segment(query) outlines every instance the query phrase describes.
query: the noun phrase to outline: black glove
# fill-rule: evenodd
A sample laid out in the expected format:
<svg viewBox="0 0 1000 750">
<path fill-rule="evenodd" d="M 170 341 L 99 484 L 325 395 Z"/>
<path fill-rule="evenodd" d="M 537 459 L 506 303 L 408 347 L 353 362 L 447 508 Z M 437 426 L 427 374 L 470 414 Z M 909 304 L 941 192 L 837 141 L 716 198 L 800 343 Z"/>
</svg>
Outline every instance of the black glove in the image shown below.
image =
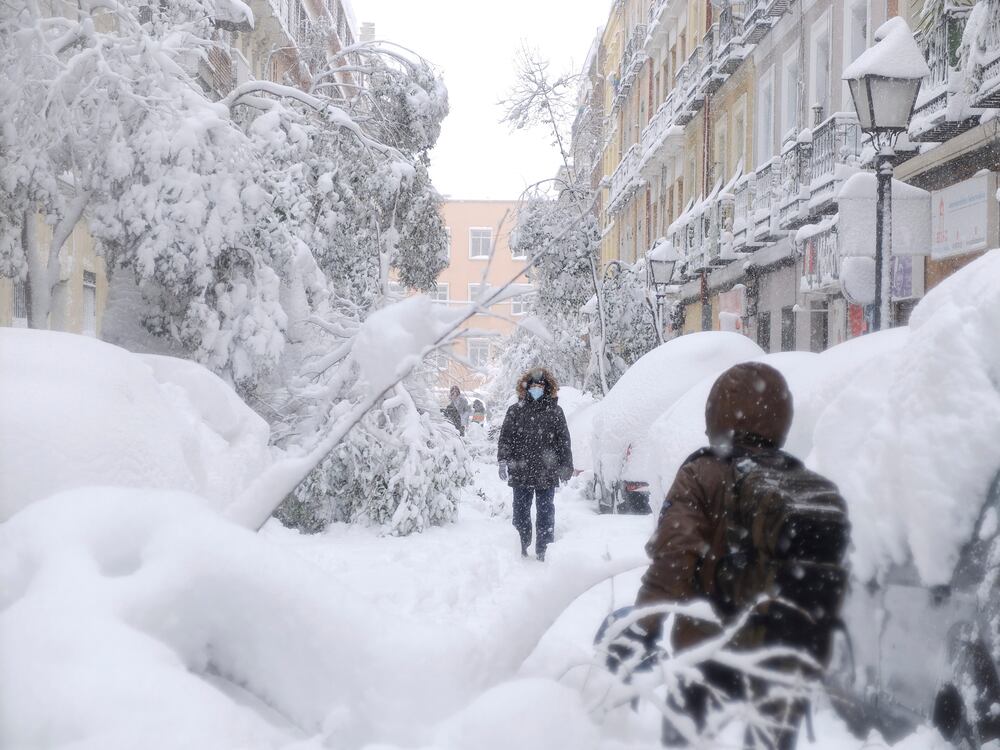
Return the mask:
<svg viewBox="0 0 1000 750">
<path fill-rule="evenodd" d="M 503 481 L 508 481 L 508 465 L 506 461 L 501 461 L 498 465 L 498 472 L 499 478 Z"/>
<path fill-rule="evenodd" d="M 573 475 L 573 467 L 569 466 L 564 466 L 559 468 L 558 473 L 559 480 L 563 482 L 567 482 Z"/>
<path fill-rule="evenodd" d="M 611 672 L 619 675 L 627 681 L 630 675 L 637 671 L 647 671 L 651 669 L 656 660 L 656 641 L 639 623 L 634 623 L 608 644 L 607 649 L 606 665 Z"/>
</svg>

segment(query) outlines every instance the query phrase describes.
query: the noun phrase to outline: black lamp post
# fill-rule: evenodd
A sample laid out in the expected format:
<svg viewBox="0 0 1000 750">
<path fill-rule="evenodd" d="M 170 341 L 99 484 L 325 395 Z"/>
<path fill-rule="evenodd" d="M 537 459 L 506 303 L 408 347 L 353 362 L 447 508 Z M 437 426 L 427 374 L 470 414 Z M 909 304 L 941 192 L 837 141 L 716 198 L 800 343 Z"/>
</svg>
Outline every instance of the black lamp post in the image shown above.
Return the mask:
<svg viewBox="0 0 1000 750">
<path fill-rule="evenodd" d="M 680 259 L 669 241 L 661 238 L 646 255 L 647 281 L 649 288 L 654 291 L 656 302 L 653 316 L 659 342 L 663 344 L 663 332 L 662 317 L 663 301 L 672 280 L 677 263 Z"/>
<path fill-rule="evenodd" d="M 922 79 L 930 72 L 908 26 L 901 18 L 893 18 L 875 33 L 876 44 L 861 54 L 844 72 L 844 79 L 848 82 L 862 131 L 870 135 L 872 145 L 877 149 L 876 163 L 877 185 L 875 254 L 875 307 L 872 328 L 877 331 L 893 326 L 891 298 L 892 267 L 885 255 L 891 253 L 892 189 L 894 146 L 899 135 L 908 129 Z"/>
</svg>

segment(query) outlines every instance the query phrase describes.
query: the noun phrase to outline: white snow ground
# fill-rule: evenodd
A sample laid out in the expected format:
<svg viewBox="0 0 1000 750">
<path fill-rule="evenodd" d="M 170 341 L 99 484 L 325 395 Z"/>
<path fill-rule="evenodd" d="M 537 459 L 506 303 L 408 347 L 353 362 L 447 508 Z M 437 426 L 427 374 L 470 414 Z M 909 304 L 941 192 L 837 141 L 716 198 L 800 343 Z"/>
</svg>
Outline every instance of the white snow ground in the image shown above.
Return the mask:
<svg viewBox="0 0 1000 750">
<path fill-rule="evenodd" d="M 653 517 L 598 516 L 573 482 L 558 494 L 556 541 L 545 564 L 521 557 L 509 517 L 508 491 L 485 463 L 454 525 L 403 538 L 381 536 L 375 529 L 338 525 L 323 535 L 303 536 L 272 522 L 258 535 L 237 527 L 189 495 L 158 490 L 89 488 L 73 491 L 33 504 L 0 528 L 0 748 L 221 748 L 523 750 L 657 748 L 659 718 L 653 706 L 602 715 L 596 704 L 604 689 L 600 673 L 590 667 L 593 633 L 607 611 L 634 598 Z M 817 719 L 821 750 L 886 746 L 851 738 L 836 718 L 824 710 Z M 936 750 L 930 734 L 921 733 L 895 746 L 902 750 Z M 719 740 L 713 747 L 736 747 L 738 743 Z"/>
</svg>

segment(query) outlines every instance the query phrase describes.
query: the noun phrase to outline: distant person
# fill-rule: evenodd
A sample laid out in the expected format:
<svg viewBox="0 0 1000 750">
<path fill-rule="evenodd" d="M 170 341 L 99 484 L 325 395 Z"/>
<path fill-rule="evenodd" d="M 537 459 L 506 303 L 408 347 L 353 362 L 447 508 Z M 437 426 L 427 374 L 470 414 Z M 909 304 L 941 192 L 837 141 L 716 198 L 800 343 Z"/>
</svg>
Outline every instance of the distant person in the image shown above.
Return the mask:
<svg viewBox="0 0 1000 750">
<path fill-rule="evenodd" d="M 464 434 L 471 415 L 471 409 L 468 401 L 462 393 L 460 388 L 455 384 L 450 388 L 449 395 L 450 405 L 454 407 L 458 414 L 460 432 Z"/>
<path fill-rule="evenodd" d="M 482 426 L 485 424 L 486 414 L 485 406 L 481 400 L 475 399 L 472 405 L 472 412 L 471 421 Z"/>
<path fill-rule="evenodd" d="M 449 404 L 441 410 L 442 413 L 446 420 L 454 426 L 461 436 L 465 436 L 465 428 L 462 422 L 459 411 L 453 403 L 449 402 Z"/>
<path fill-rule="evenodd" d="M 522 556 L 527 557 L 532 537 L 531 506 L 534 499 L 536 511 L 535 524 L 536 556 L 539 561 L 544 561 L 547 547 L 554 538 L 554 492 L 559 483 L 572 477 L 573 465 L 570 436 L 565 416 L 557 402 L 558 386 L 551 374 L 542 367 L 526 372 L 518 381 L 516 388 L 518 402 L 508 408 L 501 429 L 498 445 L 498 475 L 513 488 L 513 524 L 520 536 Z"/>
<path fill-rule="evenodd" d="M 781 450 L 792 424 L 793 400 L 783 375 L 763 363 L 746 363 L 730 368 L 717 379 L 706 401 L 706 423 L 709 446 L 693 454 L 681 466 L 663 504 L 657 528 L 645 548 L 651 560 L 636 598 L 636 606 L 708 600 L 725 626 L 749 613 L 749 618 L 727 648 L 746 651 L 778 646 L 797 650 L 824 669 L 829 661 L 832 636 L 838 624 L 847 577 L 842 561 L 850 539 L 845 503 L 832 482 L 806 469 L 799 460 Z M 809 705 L 802 699 L 773 697 L 774 683 L 758 675 L 749 676 L 711 660 L 711 655 L 700 666 L 704 681 L 688 683 L 682 701 L 670 705 L 691 718 L 701 732 L 711 711 L 719 707 L 719 699 L 755 701 L 771 725 L 763 745 L 771 750 L 790 750 L 796 746 L 799 725 Z M 692 649 L 720 631 L 706 621 L 676 617 L 670 637 L 675 651 Z M 652 614 L 630 628 L 617 646 L 648 651 L 659 638 L 664 618 Z M 807 682 L 822 676 L 806 661 L 787 656 L 768 665 L 780 674 L 793 673 Z M 689 743 L 665 720 L 663 738 L 666 746 L 683 747 Z"/>
</svg>

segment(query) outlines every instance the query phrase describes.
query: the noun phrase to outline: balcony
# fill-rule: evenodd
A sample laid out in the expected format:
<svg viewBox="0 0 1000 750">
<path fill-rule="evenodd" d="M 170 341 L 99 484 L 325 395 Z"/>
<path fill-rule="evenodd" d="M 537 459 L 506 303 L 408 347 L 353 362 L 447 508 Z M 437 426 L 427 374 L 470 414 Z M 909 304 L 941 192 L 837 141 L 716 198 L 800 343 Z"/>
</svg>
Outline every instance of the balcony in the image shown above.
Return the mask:
<svg viewBox="0 0 1000 750">
<path fill-rule="evenodd" d="M 693 67 L 691 57 L 676 72 L 674 94 L 676 104 L 675 121 L 680 126 L 687 125 L 695 116 L 698 110 L 693 107 L 689 93 L 696 83 L 696 72 Z"/>
<path fill-rule="evenodd" d="M 807 140 L 789 140 L 783 148 L 780 160 L 780 176 L 778 190 L 778 225 L 781 230 L 788 230 L 798 228 L 807 222 L 809 218 L 808 209 L 812 143 Z"/>
<path fill-rule="evenodd" d="M 675 123 L 675 95 L 672 91 L 658 109 L 642 133 L 640 141 L 641 155 L 639 167 L 640 175 L 647 180 L 656 176 L 667 162 L 683 149 L 684 141 L 683 128 Z"/>
<path fill-rule="evenodd" d="M 813 227 L 802 228 L 799 234 L 800 251 L 803 257 L 803 275 L 800 282 L 802 291 L 823 293 L 839 290 L 840 258 L 836 217 L 832 217 Z"/>
<path fill-rule="evenodd" d="M 751 250 L 756 247 L 756 243 L 752 241 L 752 200 L 754 192 L 754 185 L 755 175 L 751 173 L 742 176 L 736 183 L 734 191 L 734 205 L 732 229 L 733 239 L 733 251 L 737 253 Z"/>
<path fill-rule="evenodd" d="M 780 238 L 783 234 L 778 227 L 776 205 L 777 184 L 781 174 L 781 162 L 779 158 L 775 157 L 756 170 L 755 177 L 755 185 L 752 206 L 753 210 L 752 219 L 752 236 L 754 241 L 766 243 Z"/>
<path fill-rule="evenodd" d="M 862 133 L 856 116 L 852 113 L 836 113 L 812 130 L 812 151 L 810 161 L 809 201 L 808 208 L 811 215 L 828 213 L 835 209 L 836 196 L 842 182 L 859 168 L 862 145 Z"/>
<path fill-rule="evenodd" d="M 680 13 L 687 7 L 685 0 L 654 0 L 649 4 L 647 34 L 643 43 L 646 54 L 652 54 L 653 50 L 667 46 L 671 25 L 670 21 L 677 18 Z"/>
<path fill-rule="evenodd" d="M 713 24 L 706 34 L 701 47 L 702 53 L 698 84 L 699 92 L 703 95 L 709 95 L 721 88 L 727 77 L 719 73 L 717 66 L 717 44 L 719 29 L 718 24 Z"/>
<path fill-rule="evenodd" d="M 765 4 L 766 6 L 766 14 L 770 17 L 777 18 L 784 14 L 787 10 L 789 5 L 789 0 L 767 0 Z"/>
<path fill-rule="evenodd" d="M 634 27 L 626 46 L 620 62 L 620 78 L 622 86 L 630 88 L 634 82 L 646 59 L 646 54 L 644 50 L 644 42 L 647 35 L 647 26 L 643 23 Z"/>
<path fill-rule="evenodd" d="M 633 144 L 626 152 L 612 176 L 607 208 L 609 213 L 617 213 L 638 187 L 638 167 L 641 154 L 639 144 Z"/>
<path fill-rule="evenodd" d="M 768 0 L 747 0 L 742 40 L 742 44 L 755 44 L 761 41 L 769 32 L 775 21 L 768 13 Z"/>
<path fill-rule="evenodd" d="M 746 52 L 742 38 L 744 31 L 744 19 L 736 13 L 731 5 L 726 5 L 720 14 L 716 52 L 716 65 L 719 73 L 723 75 L 730 75 L 735 72 L 746 57 Z"/>
<path fill-rule="evenodd" d="M 1000 108 L 1000 0 L 986 0 L 985 22 L 973 42 L 978 54 L 971 73 L 971 82 L 977 91 L 972 100 L 973 107 L 990 108 Z"/>
<path fill-rule="evenodd" d="M 961 38 L 969 8 L 949 10 L 944 20 L 919 41 L 930 69 L 930 75 L 922 82 L 909 131 L 911 142 L 938 142 L 947 140 L 975 126 L 978 117 L 970 112 L 965 101 L 956 101 L 952 104 L 959 90 L 956 51 L 951 50 L 953 37 Z"/>
</svg>

